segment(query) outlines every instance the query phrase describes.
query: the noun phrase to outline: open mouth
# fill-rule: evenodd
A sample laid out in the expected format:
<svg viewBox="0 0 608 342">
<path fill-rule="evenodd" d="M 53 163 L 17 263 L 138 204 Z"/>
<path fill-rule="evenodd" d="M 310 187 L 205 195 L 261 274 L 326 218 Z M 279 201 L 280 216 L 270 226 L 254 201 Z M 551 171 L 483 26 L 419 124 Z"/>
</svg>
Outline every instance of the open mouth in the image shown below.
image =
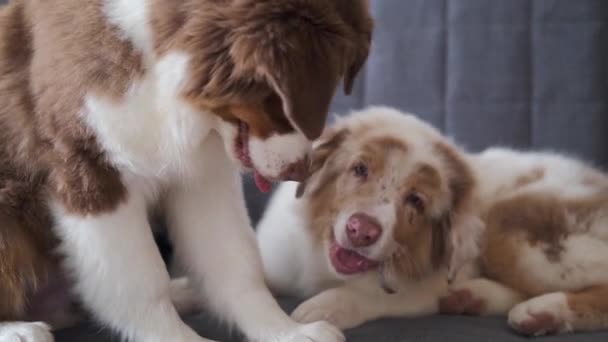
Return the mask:
<svg viewBox="0 0 608 342">
<path fill-rule="evenodd" d="M 334 268 L 338 273 L 346 275 L 351 275 L 365 272 L 376 268 L 379 264 L 378 262 L 370 259 L 360 254 L 353 250 L 342 247 L 334 240 L 332 241 L 329 254 L 331 262 Z"/>
<path fill-rule="evenodd" d="M 235 147 L 236 151 L 236 155 L 242 165 L 253 170 L 255 183 L 257 187 L 261 192 L 265 193 L 269 192 L 272 188 L 272 182 L 260 174 L 256 169 L 251 159 L 249 148 L 249 128 L 247 124 L 243 121 L 239 121 L 239 126 L 236 141 Z"/>
</svg>

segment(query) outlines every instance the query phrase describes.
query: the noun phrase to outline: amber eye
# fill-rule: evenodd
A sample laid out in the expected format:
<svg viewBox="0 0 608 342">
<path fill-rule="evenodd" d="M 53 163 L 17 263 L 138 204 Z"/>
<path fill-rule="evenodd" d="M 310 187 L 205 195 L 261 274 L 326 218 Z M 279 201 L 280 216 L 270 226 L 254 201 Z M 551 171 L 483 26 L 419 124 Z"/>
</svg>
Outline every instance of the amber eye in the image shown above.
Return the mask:
<svg viewBox="0 0 608 342">
<path fill-rule="evenodd" d="M 423 199 L 420 194 L 413 192 L 406 195 L 404 201 L 406 205 L 409 205 L 419 211 L 423 211 L 424 209 L 425 204 Z"/>
<path fill-rule="evenodd" d="M 358 162 L 352 167 L 352 171 L 356 177 L 363 179 L 366 179 L 368 176 L 368 167 L 362 162 Z"/>
</svg>

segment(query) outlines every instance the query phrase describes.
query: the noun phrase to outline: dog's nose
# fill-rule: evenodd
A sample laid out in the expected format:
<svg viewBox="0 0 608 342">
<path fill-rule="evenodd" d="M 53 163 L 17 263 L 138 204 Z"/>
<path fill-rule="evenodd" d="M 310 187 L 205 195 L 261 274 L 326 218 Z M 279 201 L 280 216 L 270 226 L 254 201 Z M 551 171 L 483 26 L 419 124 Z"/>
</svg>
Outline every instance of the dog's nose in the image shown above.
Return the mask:
<svg viewBox="0 0 608 342">
<path fill-rule="evenodd" d="M 296 181 L 300 182 L 305 180 L 308 176 L 309 170 L 309 158 L 304 158 L 304 159 L 289 165 L 286 170 L 282 173 L 280 179 L 288 181 Z"/>
<path fill-rule="evenodd" d="M 365 247 L 374 244 L 379 238 L 382 232 L 381 224 L 374 218 L 368 215 L 361 213 L 356 213 L 349 218 L 346 224 L 347 235 L 353 247 Z"/>
</svg>

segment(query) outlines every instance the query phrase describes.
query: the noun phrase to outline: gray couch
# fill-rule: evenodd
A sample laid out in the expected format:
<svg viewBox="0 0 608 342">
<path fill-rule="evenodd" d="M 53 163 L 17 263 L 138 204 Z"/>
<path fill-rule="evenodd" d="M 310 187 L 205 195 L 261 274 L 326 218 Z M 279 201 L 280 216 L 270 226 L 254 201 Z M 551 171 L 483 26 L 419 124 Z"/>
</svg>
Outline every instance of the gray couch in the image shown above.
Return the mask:
<svg viewBox="0 0 608 342">
<path fill-rule="evenodd" d="M 473 150 L 497 144 L 527 148 L 552 149 L 574 154 L 604 167 L 608 166 L 608 0 L 371 0 L 376 22 L 373 51 L 351 97 L 337 95 L 332 109 L 338 113 L 372 104 L 390 105 L 419 114 Z M 427 318 L 381 320 L 347 332 L 350 341 L 523 341 L 509 331 L 503 318 L 485 318 L 436 316 Z M 57 333 L 57 341 L 113 341 L 110 335 L 93 326 L 82 326 Z M 228 336 L 225 329 L 205 314 L 188 320 L 200 333 L 224 341 L 240 341 L 237 335 Z M 256 191 L 247 178 L 245 182 L 250 210 L 254 223 L 259 217 L 268 198 Z M 608 341 L 608 332 L 541 339 L 549 341 Z M 280 299 L 287 311 L 297 305 L 293 300 Z"/>
</svg>

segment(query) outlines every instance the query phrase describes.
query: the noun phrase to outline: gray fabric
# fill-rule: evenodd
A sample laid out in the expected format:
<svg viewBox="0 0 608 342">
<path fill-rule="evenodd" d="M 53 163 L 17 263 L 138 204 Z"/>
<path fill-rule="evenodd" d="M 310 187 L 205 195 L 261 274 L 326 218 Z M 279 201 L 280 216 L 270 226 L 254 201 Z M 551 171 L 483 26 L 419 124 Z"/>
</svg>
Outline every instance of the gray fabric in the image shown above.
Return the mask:
<svg viewBox="0 0 608 342">
<path fill-rule="evenodd" d="M 385 319 L 367 324 L 358 328 L 346 331 L 347 341 L 352 342 L 493 342 L 522 342 L 531 340 L 511 333 L 504 318 L 495 317 L 439 316 L 411 319 Z M 56 342 L 120 342 L 107 331 L 102 331 L 90 325 L 83 325 L 78 327 L 62 331 L 56 334 Z M 197 332 L 209 338 L 213 338 L 225 342 L 242 342 L 243 340 L 240 336 L 226 333 L 226 329 L 208 316 L 202 316 L 186 318 L 186 322 L 195 328 Z M 607 341 L 608 334 L 602 333 L 587 333 L 545 338 L 538 338 L 539 342 L 582 342 Z M 295 308 L 296 301 L 286 299 L 280 301 L 287 312 Z"/>
<path fill-rule="evenodd" d="M 558 150 L 575 154 L 603 166 L 608 166 L 608 36 L 608 0 L 371 0 L 376 22 L 373 50 L 366 68 L 357 81 L 354 94 L 347 98 L 339 93 L 334 102 L 333 111 L 342 113 L 371 104 L 389 105 L 417 113 L 474 150 L 497 144 Z M 369 324 L 349 332 L 349 341 L 524 341 L 507 331 L 504 319 L 439 316 L 408 320 L 385 320 Z M 97 328 L 79 327 L 57 333 L 57 341 L 111 341 L 106 335 L 96 335 Z M 201 334 L 228 342 L 225 331 L 204 316 L 188 320 Z M 257 193 L 248 177 L 245 183 L 247 198 L 253 221 L 257 221 L 268 197 Z M 608 334 L 597 333 L 546 339 L 550 341 L 607 341 Z M 293 307 L 293 302 L 287 302 L 285 307 Z"/>
</svg>

